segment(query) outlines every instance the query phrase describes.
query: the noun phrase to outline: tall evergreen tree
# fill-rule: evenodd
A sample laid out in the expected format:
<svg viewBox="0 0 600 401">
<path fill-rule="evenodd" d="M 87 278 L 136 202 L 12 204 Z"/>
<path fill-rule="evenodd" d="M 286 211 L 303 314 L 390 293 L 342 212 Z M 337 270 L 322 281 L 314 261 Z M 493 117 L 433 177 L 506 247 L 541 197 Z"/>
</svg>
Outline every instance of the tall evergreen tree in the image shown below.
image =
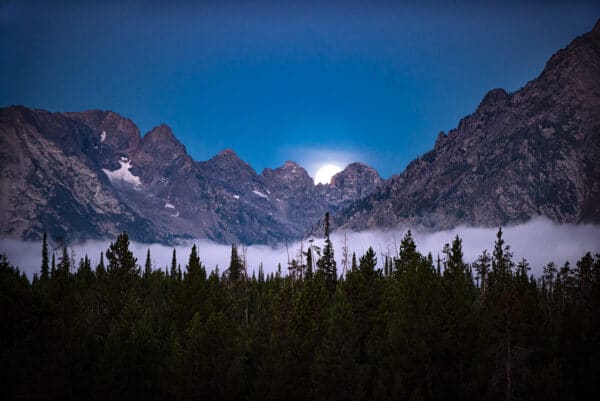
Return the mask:
<svg viewBox="0 0 600 401">
<path fill-rule="evenodd" d="M 463 280 L 466 278 L 467 270 L 467 265 L 463 259 L 462 245 L 462 241 L 457 234 L 454 240 L 451 247 L 448 248 L 446 267 L 444 272 L 444 276 L 449 276 L 453 280 Z"/>
<path fill-rule="evenodd" d="M 57 270 L 61 271 L 66 274 L 70 273 L 71 263 L 71 261 L 68 254 L 67 246 L 63 244 L 62 251 L 62 255 L 59 261 L 58 268 Z"/>
<path fill-rule="evenodd" d="M 330 217 L 329 213 L 326 213 L 324 223 L 324 242 L 323 253 L 317 264 L 320 269 L 325 273 L 326 285 L 330 295 L 334 294 L 337 283 L 337 271 L 336 262 L 334 256 L 333 244 L 330 238 Z"/>
<path fill-rule="evenodd" d="M 123 277 L 134 276 L 138 275 L 137 266 L 137 260 L 133 255 L 129 248 L 130 242 L 127 233 L 124 232 L 119 234 L 115 242 L 110 244 L 110 245 L 106 252 L 106 256 L 108 260 L 107 272 L 109 275 L 116 274 Z"/>
<path fill-rule="evenodd" d="M 231 253 L 230 263 L 228 271 L 229 273 L 229 279 L 234 283 L 240 281 L 243 269 L 243 265 L 238 253 L 236 244 L 232 244 Z"/>
<path fill-rule="evenodd" d="M 110 244 L 106 252 L 106 257 L 108 261 L 107 271 L 109 296 L 108 305 L 110 314 L 114 317 L 120 312 L 127 302 L 129 293 L 136 290 L 136 282 L 139 277 L 139 270 L 137 266 L 137 260 L 133 255 L 129 248 L 130 243 L 127 233 L 123 232 L 117 236 L 116 242 Z"/>
<path fill-rule="evenodd" d="M 198 253 L 197 246 L 194 244 L 192 247 L 187 266 L 186 267 L 187 274 L 195 279 L 206 280 L 206 271 L 201 262 Z"/>
<path fill-rule="evenodd" d="M 309 246 L 308 250 L 306 252 L 306 273 L 305 275 L 307 279 L 311 279 L 313 275 L 313 261 L 312 250 L 312 246 Z"/>
<path fill-rule="evenodd" d="M 367 280 L 372 280 L 376 277 L 377 273 L 375 269 L 377 263 L 377 259 L 374 251 L 372 247 L 369 247 L 367 251 L 364 255 L 360 257 L 359 270 L 360 274 Z"/>
<path fill-rule="evenodd" d="M 395 271 L 396 275 L 401 275 L 407 272 L 416 270 L 420 264 L 420 260 L 422 259 L 422 255 L 417 250 L 416 244 L 413 239 L 411 231 L 409 229 L 401 241 L 398 256 L 395 260 Z"/>
<path fill-rule="evenodd" d="M 42 247 L 42 255 L 41 274 L 40 279 L 44 282 L 48 280 L 49 278 L 49 257 L 48 252 L 47 235 L 44 231 Z"/>
<path fill-rule="evenodd" d="M 513 352 L 514 320 L 513 313 L 516 300 L 512 276 L 513 263 L 511 257 L 510 246 L 506 245 L 503 239 L 501 227 L 497 233 L 491 264 L 492 269 L 489 275 L 489 300 L 488 305 L 493 322 L 495 326 L 496 335 L 500 335 L 498 342 L 502 347 L 501 355 L 503 355 L 504 375 L 504 394 L 507 399 L 511 399 L 513 395 Z"/>
<path fill-rule="evenodd" d="M 443 344 L 447 344 L 447 352 L 453 362 L 453 366 L 448 366 L 448 381 L 447 386 L 452 389 L 452 393 L 457 395 L 457 399 L 465 399 L 468 389 L 466 372 L 469 355 L 472 351 L 467 345 L 473 343 L 470 338 L 474 333 L 472 314 L 475 296 L 468 272 L 468 265 L 463 261 L 462 241 L 457 234 L 451 246 L 446 246 L 446 268 L 443 274 L 443 288 L 444 301 L 442 307 L 443 313 L 442 318 L 445 340 Z"/>
<path fill-rule="evenodd" d="M 263 265 L 262 262 L 259 264 L 258 275 L 258 283 L 262 284 L 265 282 L 265 278 Z"/>
<path fill-rule="evenodd" d="M 474 267 L 477 275 L 476 276 L 479 282 L 479 286 L 481 294 L 481 300 L 485 299 L 486 292 L 488 285 L 488 276 L 490 269 L 491 258 L 485 249 L 474 264 Z"/>
<path fill-rule="evenodd" d="M 181 298 L 183 305 L 182 314 L 184 318 L 182 322 L 184 323 L 193 317 L 195 313 L 206 310 L 207 301 L 207 280 L 206 271 L 200 260 L 195 243 L 192 247 L 186 267 L 186 271 L 182 281 L 182 294 Z"/>
<path fill-rule="evenodd" d="M 150 250 L 148 247 L 147 251 L 145 263 L 144 273 L 144 277 L 149 277 L 152 272 L 152 266 Z"/>
<path fill-rule="evenodd" d="M 506 245 L 505 247 L 505 242 L 502 236 L 503 233 L 500 227 L 497 233 L 497 238 L 495 242 L 494 249 L 492 256 L 492 270 L 494 273 L 496 279 L 500 279 L 502 276 L 505 280 L 507 276 L 513 275 L 512 274 L 513 263 L 511 259 L 512 255 L 510 251 L 510 246 Z"/>
<path fill-rule="evenodd" d="M 96 275 L 98 279 L 104 278 L 104 277 L 106 274 L 106 268 L 104 262 L 104 252 L 101 252 L 100 255 L 100 259 L 98 264 L 96 268 Z"/>
<path fill-rule="evenodd" d="M 172 280 L 176 280 L 177 278 L 177 263 L 176 250 L 177 249 L 173 248 L 171 265 L 170 270 L 170 274 L 169 274 Z"/>
</svg>

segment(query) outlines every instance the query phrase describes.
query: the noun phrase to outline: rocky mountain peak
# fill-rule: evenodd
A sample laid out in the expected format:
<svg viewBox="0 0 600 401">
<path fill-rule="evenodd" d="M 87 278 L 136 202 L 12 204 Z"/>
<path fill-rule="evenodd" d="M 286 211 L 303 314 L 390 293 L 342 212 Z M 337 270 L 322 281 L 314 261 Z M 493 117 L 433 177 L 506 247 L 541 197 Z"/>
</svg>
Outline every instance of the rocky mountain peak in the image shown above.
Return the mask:
<svg viewBox="0 0 600 401">
<path fill-rule="evenodd" d="M 499 107 L 503 107 L 508 105 L 510 101 L 510 96 L 504 89 L 500 88 L 495 88 L 497 89 L 490 90 L 484 97 L 480 104 L 479 109 L 485 111 L 491 110 L 495 109 Z"/>
<path fill-rule="evenodd" d="M 122 116 L 112 111 L 94 110 L 90 110 L 82 112 L 75 112 L 63 113 L 65 116 L 82 122 L 92 129 L 95 139 L 103 145 L 111 147 L 116 151 L 127 153 L 136 149 L 139 145 L 141 138 L 139 129 L 135 123 L 129 119 Z"/>
<path fill-rule="evenodd" d="M 280 167 L 273 170 L 268 168 L 263 170 L 261 176 L 267 181 L 271 182 L 273 186 L 281 189 L 289 187 L 288 189 L 294 188 L 297 189 L 303 186 L 307 190 L 312 189 L 314 182 L 305 169 L 294 162 L 288 160 Z"/>
<path fill-rule="evenodd" d="M 221 151 L 206 162 L 203 162 L 208 165 L 234 173 L 236 171 L 242 171 L 246 174 L 249 174 L 255 177 L 256 173 L 252 167 L 238 156 L 234 150 L 228 148 Z"/>
<path fill-rule="evenodd" d="M 230 148 L 226 148 L 218 153 L 214 158 L 227 159 L 241 160 L 234 150 Z"/>
<path fill-rule="evenodd" d="M 349 165 L 342 171 L 336 174 L 332 177 L 330 186 L 333 188 L 340 189 L 343 193 L 343 198 L 348 198 L 359 199 L 368 193 L 372 192 L 382 181 L 378 173 L 372 168 L 362 163 L 355 162 Z"/>
<path fill-rule="evenodd" d="M 299 177 L 311 179 L 305 169 L 293 161 L 287 160 L 284 165 L 276 169 L 275 170 L 276 174 L 287 175 L 293 177 Z"/>
<path fill-rule="evenodd" d="M 171 128 L 167 125 L 163 123 L 155 127 L 148 132 L 145 136 L 154 140 L 169 141 L 177 141 L 173 133 Z"/>
<path fill-rule="evenodd" d="M 146 151 L 158 155 L 168 153 L 182 155 L 186 153 L 185 146 L 178 141 L 174 135 L 169 125 L 161 124 L 148 132 L 142 139 L 141 144 L 141 148 Z"/>
<path fill-rule="evenodd" d="M 198 164 L 205 174 L 217 180 L 234 184 L 243 181 L 249 181 L 254 179 L 257 175 L 253 168 L 247 163 L 238 157 L 238 155 L 231 149 L 225 149 L 207 161 L 198 163 Z"/>
<path fill-rule="evenodd" d="M 339 209 L 346 207 L 374 191 L 382 182 L 378 173 L 370 167 L 361 163 L 352 163 L 343 170 L 332 177 L 330 184 L 316 186 L 323 192 L 328 203 Z"/>
<path fill-rule="evenodd" d="M 286 169 L 292 169 L 303 168 L 296 163 L 296 162 L 289 160 L 287 160 L 281 168 Z"/>
</svg>

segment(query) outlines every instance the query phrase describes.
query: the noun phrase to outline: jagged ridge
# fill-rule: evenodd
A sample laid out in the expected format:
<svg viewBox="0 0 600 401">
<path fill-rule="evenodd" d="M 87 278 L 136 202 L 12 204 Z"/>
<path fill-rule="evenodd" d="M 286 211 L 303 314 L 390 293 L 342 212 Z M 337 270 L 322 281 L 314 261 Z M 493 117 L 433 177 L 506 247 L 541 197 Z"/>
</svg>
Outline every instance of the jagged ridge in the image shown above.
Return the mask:
<svg viewBox="0 0 600 401">
<path fill-rule="evenodd" d="M 352 165 L 338 175 L 333 185 L 317 186 L 302 167 L 291 161 L 274 170 L 266 169 L 259 175 L 230 149 L 221 152 L 208 161 L 195 162 L 167 125 L 160 125 L 142 137 L 135 123 L 113 112 L 96 110 L 77 113 L 53 113 L 17 106 L 0 109 L 0 158 L 2 175 L 0 179 L 0 199 L 1 235 L 5 237 L 39 239 L 45 230 L 53 236 L 72 241 L 90 238 L 111 237 L 122 230 L 128 231 L 132 238 L 143 241 L 171 242 L 183 238 L 208 238 L 219 242 L 270 243 L 298 239 L 328 211 L 333 212 L 371 191 L 380 180 L 376 171 L 361 165 Z"/>
</svg>

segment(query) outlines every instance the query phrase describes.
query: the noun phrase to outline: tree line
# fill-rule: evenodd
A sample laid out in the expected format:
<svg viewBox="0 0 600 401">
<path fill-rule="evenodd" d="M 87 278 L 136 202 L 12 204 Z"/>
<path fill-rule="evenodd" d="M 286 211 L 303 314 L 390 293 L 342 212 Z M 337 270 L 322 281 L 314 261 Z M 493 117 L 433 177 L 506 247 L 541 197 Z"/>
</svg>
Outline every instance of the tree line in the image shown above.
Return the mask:
<svg viewBox="0 0 600 401">
<path fill-rule="evenodd" d="M 443 259 L 421 254 L 409 230 L 393 256 L 381 256 L 383 268 L 378 268 L 378 257 L 371 247 L 362 255 L 344 255 L 348 267 L 339 275 L 329 234 L 329 216 L 326 217 L 323 249 L 311 244 L 288 264 L 288 272 L 265 274 L 261 265 L 256 273 L 249 274 L 244 257 L 233 244 L 229 269 L 208 271 L 200 259 L 201 250 L 194 245 L 182 270 L 174 250 L 170 270 L 154 269 L 149 250 L 142 266 L 131 253 L 127 233 L 119 234 L 94 267 L 86 255 L 75 264 L 64 246 L 58 257 L 50 256 L 44 235 L 40 273 L 30 279 L 2 255 L 0 261 L 2 399 L 79 400 L 83 399 L 280 400 L 510 400 L 514 399 L 579 400 L 600 392 L 600 255 L 585 254 L 575 265 L 548 263 L 540 277 L 530 275 L 527 260 L 516 262 L 499 229 L 491 254 L 485 250 L 473 264 L 465 263 L 459 236 L 442 249 Z"/>
</svg>

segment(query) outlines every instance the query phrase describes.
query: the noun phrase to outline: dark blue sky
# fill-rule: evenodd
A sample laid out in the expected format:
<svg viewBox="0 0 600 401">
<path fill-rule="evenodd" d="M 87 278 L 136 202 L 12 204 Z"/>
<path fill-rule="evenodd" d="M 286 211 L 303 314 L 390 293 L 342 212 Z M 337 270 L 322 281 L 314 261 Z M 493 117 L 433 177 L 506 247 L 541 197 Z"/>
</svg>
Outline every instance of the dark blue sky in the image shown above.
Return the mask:
<svg viewBox="0 0 600 401">
<path fill-rule="evenodd" d="M 169 124 L 195 160 L 205 160 L 224 148 L 232 148 L 259 172 L 265 167 L 277 167 L 290 158 L 305 166 L 312 175 L 317 165 L 332 162 L 342 165 L 357 160 L 373 165 L 384 177 L 402 171 L 409 161 L 432 147 L 438 132 L 455 127 L 460 118 L 473 111 L 487 91 L 500 86 L 512 92 L 539 74 L 550 55 L 584 32 L 589 31 L 600 16 L 600 2 L 545 2 L 521 4 L 485 5 L 478 2 L 422 2 L 413 6 L 382 2 L 311 3 L 223 2 L 161 6 L 159 2 L 104 2 L 100 3 L 3 1 L 0 5 L 0 105 L 20 104 L 56 111 L 77 111 L 94 108 L 113 110 L 135 121 L 143 133 L 162 122 Z"/>
</svg>

